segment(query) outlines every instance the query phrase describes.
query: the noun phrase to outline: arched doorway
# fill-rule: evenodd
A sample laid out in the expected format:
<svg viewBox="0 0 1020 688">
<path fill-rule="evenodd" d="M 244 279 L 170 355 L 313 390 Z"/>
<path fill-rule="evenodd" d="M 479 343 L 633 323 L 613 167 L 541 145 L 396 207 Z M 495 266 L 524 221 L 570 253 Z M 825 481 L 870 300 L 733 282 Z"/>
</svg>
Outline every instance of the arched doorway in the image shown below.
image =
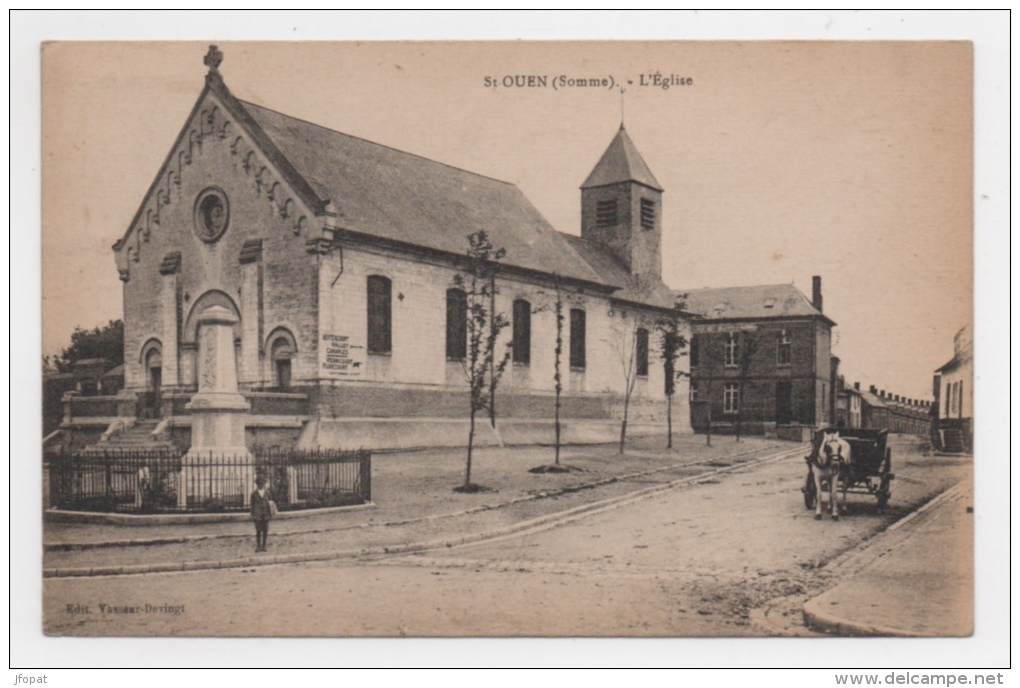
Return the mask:
<svg viewBox="0 0 1020 688">
<path fill-rule="evenodd" d="M 279 338 L 274 342 L 272 350 L 272 355 L 274 378 L 274 385 L 282 391 L 286 391 L 290 388 L 291 380 L 291 359 L 293 353 L 289 344 L 285 339 Z"/>
<path fill-rule="evenodd" d="M 145 390 L 142 400 L 140 415 L 146 418 L 161 418 L 162 361 L 161 343 L 154 339 L 149 341 L 143 346 L 142 355 L 142 365 L 145 378 Z"/>
</svg>

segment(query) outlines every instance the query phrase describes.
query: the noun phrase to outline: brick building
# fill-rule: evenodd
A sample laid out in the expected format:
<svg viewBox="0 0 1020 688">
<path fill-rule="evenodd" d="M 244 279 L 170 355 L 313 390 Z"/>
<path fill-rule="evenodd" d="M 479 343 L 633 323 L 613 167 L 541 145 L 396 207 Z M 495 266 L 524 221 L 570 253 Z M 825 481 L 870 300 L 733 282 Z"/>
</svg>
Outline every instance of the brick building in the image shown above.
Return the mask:
<svg viewBox="0 0 1020 688">
<path fill-rule="evenodd" d="M 581 236 L 567 235 L 552 228 L 516 186 L 311 124 L 232 96 L 217 69 L 221 55 L 210 49 L 205 87 L 127 230 L 114 249 L 123 290 L 125 333 L 125 390 L 119 395 L 121 415 L 158 418 L 183 433 L 189 424 L 185 407 L 199 376 L 197 318 L 208 306 L 222 306 L 234 315 L 238 382 L 253 409 L 247 428 L 254 441 L 295 442 L 303 446 L 392 446 L 462 442 L 461 425 L 468 409 L 465 375 L 465 295 L 453 282 L 470 234 L 483 230 L 506 253 L 497 280 L 496 310 L 510 315 L 513 360 L 496 396 L 500 417 L 508 420 L 502 439 L 545 440 L 551 437 L 556 326 L 554 295 L 558 286 L 564 302 L 564 418 L 609 423 L 619 415 L 626 379 L 619 358 L 622 350 L 636 365 L 632 412 L 638 421 L 660 419 L 665 406 L 663 371 L 657 355 L 654 322 L 673 313 L 674 296 L 661 280 L 662 190 L 622 126 L 581 188 Z M 675 399 L 688 396 L 682 380 Z"/>
<path fill-rule="evenodd" d="M 779 426 L 796 425 L 819 426 L 835 422 L 835 383 L 838 361 L 830 352 L 833 321 L 822 313 L 821 277 L 813 277 L 813 296 L 810 300 L 791 284 L 700 289 L 676 293 L 687 310 L 694 314 L 692 348 L 690 353 L 692 424 L 697 431 L 705 431 L 710 420 L 715 431 L 733 431 L 739 422 L 742 432 L 771 433 Z"/>
</svg>

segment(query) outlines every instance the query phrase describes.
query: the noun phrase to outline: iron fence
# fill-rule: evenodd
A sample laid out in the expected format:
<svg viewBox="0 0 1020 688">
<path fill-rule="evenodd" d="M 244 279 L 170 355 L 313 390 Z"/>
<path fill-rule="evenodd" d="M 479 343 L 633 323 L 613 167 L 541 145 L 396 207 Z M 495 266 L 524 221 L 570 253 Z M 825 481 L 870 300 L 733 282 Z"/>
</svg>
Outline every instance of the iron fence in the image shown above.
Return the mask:
<svg viewBox="0 0 1020 688">
<path fill-rule="evenodd" d="M 280 510 L 295 510 L 367 503 L 371 498 L 371 454 L 366 450 L 286 450 L 257 448 L 249 455 L 230 456 L 196 453 L 183 454 L 172 449 L 116 449 L 58 453 L 50 458 L 48 469 L 51 506 L 65 510 L 128 513 L 223 512 L 247 510 L 256 476 L 265 477 Z"/>
</svg>

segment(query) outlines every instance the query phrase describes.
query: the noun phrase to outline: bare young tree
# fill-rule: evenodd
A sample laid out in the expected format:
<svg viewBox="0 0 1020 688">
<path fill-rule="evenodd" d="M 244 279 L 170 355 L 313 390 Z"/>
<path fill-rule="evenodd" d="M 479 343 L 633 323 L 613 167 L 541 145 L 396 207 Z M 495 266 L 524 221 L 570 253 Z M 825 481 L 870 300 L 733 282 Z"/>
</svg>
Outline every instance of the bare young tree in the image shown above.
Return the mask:
<svg viewBox="0 0 1020 688">
<path fill-rule="evenodd" d="M 561 414 L 562 406 L 563 374 L 564 332 L 566 317 L 565 313 L 567 306 L 573 303 L 581 303 L 582 299 L 576 295 L 570 294 L 563 286 L 559 275 L 553 274 L 553 289 L 550 300 L 534 309 L 535 313 L 549 311 L 553 312 L 555 323 L 554 369 L 554 465 L 558 467 L 561 463 L 562 431 Z"/>
<path fill-rule="evenodd" d="M 751 383 L 751 368 L 754 360 L 762 346 L 762 333 L 756 330 L 747 330 L 740 333 L 739 338 L 737 361 L 739 374 L 738 381 L 739 381 L 735 433 L 735 441 L 739 442 L 741 437 L 744 414 L 744 400 L 751 397 L 746 392 Z"/>
<path fill-rule="evenodd" d="M 461 272 L 454 276 L 453 284 L 464 292 L 466 305 L 467 356 L 464 362 L 464 373 L 469 386 L 470 420 L 464 483 L 456 491 L 475 492 L 481 488 L 471 482 L 473 450 L 477 413 L 493 407 L 494 396 L 500 380 L 511 358 L 511 342 L 507 343 L 503 351 L 497 351 L 497 342 L 502 331 L 511 324 L 505 313 L 495 311 L 495 297 L 497 290 L 495 276 L 505 252 L 503 248 L 495 248 L 484 230 L 468 236 L 468 249 L 462 261 Z"/>
<path fill-rule="evenodd" d="M 564 314 L 564 301 L 562 287 L 558 275 L 554 275 L 554 282 L 555 297 L 554 310 L 556 329 L 556 335 L 554 351 L 554 389 L 555 393 L 554 412 L 554 422 L 555 446 L 554 461 L 555 465 L 560 466 L 561 438 L 561 399 L 563 387 L 562 380 L 562 365 Z"/>
<path fill-rule="evenodd" d="M 623 454 L 625 449 L 630 403 L 638 376 L 639 348 L 648 346 L 647 329 L 643 328 L 644 318 L 637 312 L 632 312 L 629 317 L 626 310 L 621 310 L 619 321 L 612 329 L 610 344 L 617 355 L 624 381 L 623 402 L 623 412 L 619 444 L 619 453 Z M 647 348 L 642 355 L 647 356 Z"/>
<path fill-rule="evenodd" d="M 681 356 L 687 355 L 688 341 L 681 331 L 682 311 L 685 299 L 681 298 L 677 303 L 674 310 L 670 315 L 660 318 L 656 325 L 659 342 L 660 356 L 663 363 L 665 382 L 665 392 L 667 399 L 667 448 L 672 448 L 673 444 L 672 419 L 672 404 L 676 381 L 681 377 L 688 374 L 683 371 L 677 371 L 677 364 Z"/>
</svg>

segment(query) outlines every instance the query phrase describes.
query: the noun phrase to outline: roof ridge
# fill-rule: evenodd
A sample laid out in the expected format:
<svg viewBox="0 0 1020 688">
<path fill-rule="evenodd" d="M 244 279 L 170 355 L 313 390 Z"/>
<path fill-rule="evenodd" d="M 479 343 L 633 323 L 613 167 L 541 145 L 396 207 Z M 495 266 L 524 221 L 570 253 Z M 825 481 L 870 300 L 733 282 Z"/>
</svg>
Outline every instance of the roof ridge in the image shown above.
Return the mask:
<svg viewBox="0 0 1020 688">
<path fill-rule="evenodd" d="M 281 117 L 326 131 L 335 134 L 360 141 L 375 146 L 416 158 L 474 176 L 518 188 L 517 184 L 509 181 L 486 175 L 448 163 L 432 159 L 423 155 L 404 150 L 346 132 L 342 132 L 311 121 L 289 115 L 277 110 L 243 100 L 237 99 L 244 107 L 252 107 L 272 113 Z"/>
</svg>

